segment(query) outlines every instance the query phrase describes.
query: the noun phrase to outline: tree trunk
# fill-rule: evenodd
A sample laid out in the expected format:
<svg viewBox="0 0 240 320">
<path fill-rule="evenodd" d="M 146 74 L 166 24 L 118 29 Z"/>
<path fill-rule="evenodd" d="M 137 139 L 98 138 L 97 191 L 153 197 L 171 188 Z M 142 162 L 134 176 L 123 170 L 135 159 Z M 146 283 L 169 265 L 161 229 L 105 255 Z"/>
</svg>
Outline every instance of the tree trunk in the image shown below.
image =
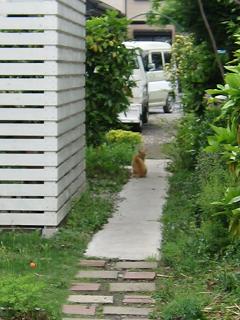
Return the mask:
<svg viewBox="0 0 240 320">
<path fill-rule="evenodd" d="M 218 51 L 216 42 L 212 31 L 209 23 L 204 9 L 202 0 L 198 0 L 198 4 L 200 9 L 201 15 L 204 22 L 206 28 L 208 32 L 211 42 L 214 52 L 216 60 L 216 61 L 218 65 L 219 70 L 222 77 L 224 80 L 224 69 L 222 63 L 218 54 Z M 237 1 L 239 0 L 234 0 Z"/>
</svg>

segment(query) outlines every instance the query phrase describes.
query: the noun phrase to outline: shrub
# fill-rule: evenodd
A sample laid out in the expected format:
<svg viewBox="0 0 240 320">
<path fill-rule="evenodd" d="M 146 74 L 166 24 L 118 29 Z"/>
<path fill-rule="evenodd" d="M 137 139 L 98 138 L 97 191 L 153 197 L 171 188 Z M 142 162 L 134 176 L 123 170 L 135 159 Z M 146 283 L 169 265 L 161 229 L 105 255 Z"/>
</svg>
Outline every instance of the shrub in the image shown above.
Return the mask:
<svg viewBox="0 0 240 320">
<path fill-rule="evenodd" d="M 106 143 L 94 148 L 95 147 L 91 147 L 91 146 L 87 148 L 86 156 L 86 160 L 87 172 L 88 177 L 105 176 L 111 176 L 118 173 L 122 169 L 126 166 L 131 164 L 131 160 L 134 152 L 134 148 L 129 144 L 124 143 L 118 144 L 116 143 L 107 145 Z"/>
<path fill-rule="evenodd" d="M 46 286 L 43 282 L 39 281 L 36 276 L 28 275 L 21 276 L 13 275 L 5 275 L 0 278 L 0 316 L 4 317 L 8 319 L 25 319 L 29 320 L 46 319 L 55 319 L 54 315 L 50 312 L 50 305 L 47 306 L 42 300 L 44 289 Z"/>
<path fill-rule="evenodd" d="M 202 311 L 201 310 L 201 305 L 199 301 L 196 297 L 193 296 L 179 295 L 170 303 L 164 308 L 162 315 L 162 319 L 165 320 L 201 320 L 205 319 L 205 318 Z"/>
<path fill-rule="evenodd" d="M 203 102 L 203 98 L 205 94 L 205 90 L 209 87 L 213 73 L 214 63 L 213 64 L 214 59 L 213 54 L 210 52 L 206 43 L 202 43 L 197 45 L 193 35 L 177 35 L 172 48 L 172 57 L 169 69 L 173 85 L 179 80 L 180 87 L 183 93 L 182 103 L 186 112 L 193 112 L 198 115 L 203 114 L 205 107 Z"/>
<path fill-rule="evenodd" d="M 141 141 L 142 143 L 142 138 L 141 134 L 135 132 L 123 130 L 119 129 L 120 130 L 110 130 L 106 135 L 106 141 L 109 143 L 126 143 L 131 145 L 134 146 L 140 145 Z"/>
<path fill-rule="evenodd" d="M 122 44 L 127 38 L 127 32 L 128 20 L 125 18 L 120 18 L 117 13 L 118 12 L 110 11 L 107 14 L 100 17 L 94 17 L 88 20 L 86 25 L 87 33 L 86 41 L 87 45 L 86 76 L 86 118 L 87 140 L 88 144 L 98 145 L 102 142 L 104 135 L 109 129 L 114 128 L 118 125 L 118 114 L 126 110 L 129 104 L 129 96 L 131 96 L 131 88 L 136 84 L 130 78 L 135 65 L 135 55 L 133 51 L 128 49 Z"/>
</svg>

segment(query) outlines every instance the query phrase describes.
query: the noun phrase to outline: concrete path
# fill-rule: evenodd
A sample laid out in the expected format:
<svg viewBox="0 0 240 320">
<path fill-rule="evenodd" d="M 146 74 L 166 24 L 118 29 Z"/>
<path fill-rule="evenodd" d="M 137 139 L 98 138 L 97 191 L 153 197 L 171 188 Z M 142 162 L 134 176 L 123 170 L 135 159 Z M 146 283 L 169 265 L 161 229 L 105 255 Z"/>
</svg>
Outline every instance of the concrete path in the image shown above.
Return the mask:
<svg viewBox="0 0 240 320">
<path fill-rule="evenodd" d="M 95 234 L 92 240 L 89 244 L 85 254 L 87 257 L 110 258 L 115 258 L 121 260 L 144 260 L 150 258 L 160 259 L 160 253 L 159 251 L 162 237 L 160 219 L 168 187 L 166 167 L 168 160 L 152 160 L 148 159 L 146 163 L 148 170 L 148 174 L 146 178 L 132 178 L 125 186 L 120 194 L 120 199 L 118 203 L 118 209 L 102 230 Z"/>
</svg>

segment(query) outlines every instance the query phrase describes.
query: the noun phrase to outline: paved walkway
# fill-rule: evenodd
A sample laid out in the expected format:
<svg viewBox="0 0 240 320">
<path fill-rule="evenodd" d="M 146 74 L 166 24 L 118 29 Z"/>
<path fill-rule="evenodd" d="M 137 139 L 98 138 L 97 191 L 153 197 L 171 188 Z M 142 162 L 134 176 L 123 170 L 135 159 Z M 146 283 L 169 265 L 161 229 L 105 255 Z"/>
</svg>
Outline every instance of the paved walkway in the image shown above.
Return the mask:
<svg viewBox="0 0 240 320">
<path fill-rule="evenodd" d="M 120 198 L 117 210 L 104 227 L 95 235 L 90 243 L 86 252 L 86 257 L 111 258 L 115 258 L 121 260 L 144 260 L 148 258 L 152 258 L 159 259 L 159 252 L 161 241 L 161 230 L 160 219 L 165 199 L 168 186 L 167 178 L 167 174 L 165 169 L 167 162 L 166 160 L 147 160 L 148 174 L 146 178 L 132 178 L 125 186 L 120 194 Z"/>
<path fill-rule="evenodd" d="M 152 159 L 145 160 L 149 171 L 147 177 L 139 179 L 134 178 L 129 181 L 122 190 L 116 211 L 102 230 L 95 234 L 87 249 L 85 255 L 87 260 L 81 260 L 78 273 L 73 282 L 67 302 L 63 307 L 64 320 L 145 320 L 150 319 L 150 315 L 154 308 L 155 302 L 153 295 L 155 291 L 156 270 L 158 266 L 157 262 L 160 258 L 160 251 L 162 235 L 160 219 L 168 187 L 166 167 L 168 160 L 161 159 L 160 143 L 169 141 L 173 135 L 171 123 L 177 115 L 172 115 L 161 115 L 152 117 L 143 139 Z"/>
<path fill-rule="evenodd" d="M 147 320 L 154 307 L 155 301 L 151 296 L 155 290 L 155 283 L 157 262 L 116 262 L 104 260 L 81 260 L 78 274 L 70 289 L 71 292 L 66 303 L 63 307 L 64 320 L 140 320 Z"/>
</svg>

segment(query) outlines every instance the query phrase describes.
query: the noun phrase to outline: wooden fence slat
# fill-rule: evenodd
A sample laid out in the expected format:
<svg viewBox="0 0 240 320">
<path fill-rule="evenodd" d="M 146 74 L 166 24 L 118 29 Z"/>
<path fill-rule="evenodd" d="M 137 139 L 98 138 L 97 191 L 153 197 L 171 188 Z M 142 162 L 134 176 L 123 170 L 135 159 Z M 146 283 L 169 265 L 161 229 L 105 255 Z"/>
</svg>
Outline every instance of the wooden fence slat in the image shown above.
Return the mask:
<svg viewBox="0 0 240 320">
<path fill-rule="evenodd" d="M 46 61 L 43 63 L 0 63 L 0 75 L 8 76 L 17 75 L 26 76 L 24 75 L 31 76 L 53 76 L 60 75 L 58 76 L 79 75 L 83 75 L 85 72 L 85 66 L 81 63 L 76 63 L 72 64 L 61 62 L 57 64 L 55 61 Z"/>
<path fill-rule="evenodd" d="M 6 121 L 42 121 L 46 120 L 50 121 L 54 121 L 58 120 L 58 115 L 57 117 L 58 112 L 57 108 L 52 107 L 44 108 L 40 109 L 36 108 L 19 107 L 21 108 L 0 108 L 0 119 L 4 119 Z M 0 125 L 0 129 L 1 131 L 1 127 Z"/>
<path fill-rule="evenodd" d="M 43 199 L 28 199 L 30 198 L 24 199 L 12 198 L 7 201 L 4 199 L 0 199 L 0 211 L 10 210 L 25 211 L 57 211 L 57 199 L 53 197 L 47 197 Z M 0 215 L 1 217 L 1 212 Z"/>
<path fill-rule="evenodd" d="M 58 179 L 58 169 L 57 169 L 53 167 L 48 167 L 50 168 L 38 169 L 0 169 L 0 180 L 5 181 L 3 180 L 12 181 L 57 181 Z"/>
<path fill-rule="evenodd" d="M 14 154 L 0 153 L 0 166 L 28 166 L 26 167 L 33 166 L 53 166 L 53 167 L 58 165 L 58 160 L 57 153 L 53 152 L 45 154 L 44 153 L 40 154 L 28 154 L 30 153 L 22 154 Z M 1 193 L 0 191 L 0 195 L 2 195 Z"/>
<path fill-rule="evenodd" d="M 31 1 L 24 1 L 26 2 L 21 1 L 21 2 L 16 1 L 13 1 L 9 2 L 0 2 L 0 10 L 1 14 L 5 15 L 10 14 L 15 15 L 13 14 L 24 15 L 30 15 L 39 14 L 37 15 L 49 14 L 56 15 L 58 12 L 58 6 L 57 2 L 53 1 L 36 1 L 33 6 Z"/>
<path fill-rule="evenodd" d="M 58 224 L 57 217 L 55 213 L 50 214 L 50 213 L 39 214 L 35 213 L 34 214 L 14 213 L 15 214 L 7 213 L 0 213 L 0 221 L 2 226 L 16 226 L 14 225 L 21 226 L 40 226 L 38 227 L 47 226 L 57 226 Z"/>
<path fill-rule="evenodd" d="M 56 197 L 58 196 L 57 183 L 55 182 L 40 184 L 35 184 L 33 183 L 29 184 L 25 184 L 23 183 L 19 184 L 9 183 L 11 184 L 1 183 L 0 186 L 0 193 L 2 197 L 22 196 L 25 197 L 29 196 L 34 197 L 44 196 L 48 197 L 53 196 L 51 197 Z M 1 224 L 1 220 L 0 218 L 0 222 Z M 9 199 L 6 200 L 9 201 Z"/>
<path fill-rule="evenodd" d="M 47 139 L 0 139 L 0 150 L 3 151 L 57 151 L 57 139 L 55 138 L 49 138 Z"/>
<path fill-rule="evenodd" d="M 17 90 L 22 91 L 52 91 L 67 90 L 69 87 L 73 89 L 75 88 L 79 88 L 84 86 L 84 78 L 81 74 L 81 76 L 69 77 L 60 78 L 52 77 L 48 79 L 25 79 L 1 78 L 0 81 L 0 90 L 15 91 Z"/>
</svg>

